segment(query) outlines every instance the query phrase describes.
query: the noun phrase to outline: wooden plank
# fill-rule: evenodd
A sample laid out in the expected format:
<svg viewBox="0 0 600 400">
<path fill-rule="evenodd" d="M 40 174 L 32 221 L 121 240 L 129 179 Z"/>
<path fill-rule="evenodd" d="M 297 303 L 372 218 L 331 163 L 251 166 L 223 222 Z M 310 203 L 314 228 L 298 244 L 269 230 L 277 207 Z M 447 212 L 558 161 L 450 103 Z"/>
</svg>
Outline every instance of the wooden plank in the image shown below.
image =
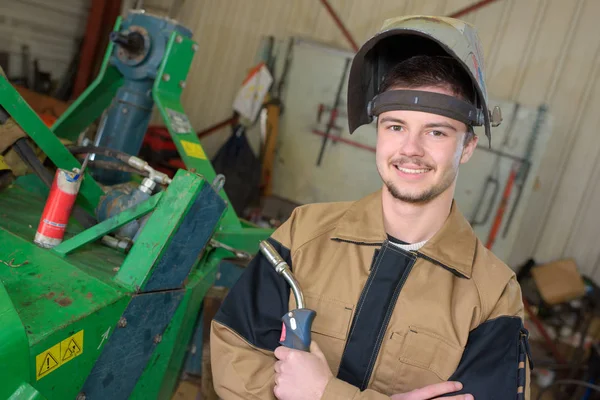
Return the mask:
<svg viewBox="0 0 600 400">
<path fill-rule="evenodd" d="M 57 117 L 63 114 L 69 106 L 69 104 L 52 97 L 38 93 L 18 85 L 14 85 L 18 92 L 35 112 L 39 114 L 47 113 Z"/>
</svg>

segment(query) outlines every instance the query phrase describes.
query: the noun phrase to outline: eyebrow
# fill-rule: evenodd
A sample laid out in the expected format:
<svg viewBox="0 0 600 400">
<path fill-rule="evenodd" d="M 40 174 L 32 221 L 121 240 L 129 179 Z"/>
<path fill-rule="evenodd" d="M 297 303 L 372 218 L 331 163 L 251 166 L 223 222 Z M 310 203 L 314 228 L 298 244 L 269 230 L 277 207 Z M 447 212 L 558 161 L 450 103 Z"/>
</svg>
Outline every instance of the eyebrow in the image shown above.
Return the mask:
<svg viewBox="0 0 600 400">
<path fill-rule="evenodd" d="M 456 128 L 450 124 L 445 122 L 433 122 L 435 123 L 430 123 L 423 126 L 426 128 L 447 128 L 457 132 Z M 389 122 L 398 123 L 400 124 L 407 125 L 406 121 L 405 121 L 401 119 L 387 116 L 388 117 L 385 117 L 381 118 L 380 123 L 384 123 Z"/>
<path fill-rule="evenodd" d="M 434 123 L 430 123 L 425 125 L 424 127 L 427 128 L 447 128 L 452 130 L 456 132 L 457 130 L 455 127 L 448 123 L 442 122 L 438 122 Z"/>
</svg>

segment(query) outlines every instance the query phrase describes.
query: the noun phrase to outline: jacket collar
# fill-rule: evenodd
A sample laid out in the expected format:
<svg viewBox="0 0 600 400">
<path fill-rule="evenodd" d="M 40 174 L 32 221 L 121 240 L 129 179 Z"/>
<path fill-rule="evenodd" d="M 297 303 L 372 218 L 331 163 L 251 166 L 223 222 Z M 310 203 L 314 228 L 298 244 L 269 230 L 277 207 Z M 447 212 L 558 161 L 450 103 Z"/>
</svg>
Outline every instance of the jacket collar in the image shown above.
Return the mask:
<svg viewBox="0 0 600 400">
<path fill-rule="evenodd" d="M 454 201 L 449 215 L 442 228 L 417 252 L 434 263 L 468 278 L 471 276 L 477 243 L 477 238 L 470 225 L 458 208 Z M 374 245 L 381 244 L 388 238 L 384 228 L 381 195 L 381 189 L 353 203 L 344 214 L 330 237 L 334 239 L 362 244 Z"/>
</svg>

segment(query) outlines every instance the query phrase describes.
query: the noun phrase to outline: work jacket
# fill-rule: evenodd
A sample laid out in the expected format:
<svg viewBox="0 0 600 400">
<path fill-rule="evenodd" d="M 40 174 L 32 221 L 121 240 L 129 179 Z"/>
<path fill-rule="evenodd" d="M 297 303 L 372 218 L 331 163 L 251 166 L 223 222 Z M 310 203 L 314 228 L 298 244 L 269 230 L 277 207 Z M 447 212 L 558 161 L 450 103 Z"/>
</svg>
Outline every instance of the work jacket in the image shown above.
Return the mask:
<svg viewBox="0 0 600 400">
<path fill-rule="evenodd" d="M 312 327 L 312 338 L 322 350 L 334 376 L 327 385 L 323 399 L 385 399 L 392 395 L 448 380 L 461 381 L 464 387 L 459 393 L 472 393 L 477 400 L 528 399 L 530 362 L 526 330 L 523 326 L 523 306 L 520 287 L 512 270 L 485 248 L 455 204 L 442 228 L 417 251 L 406 251 L 389 242 L 383 223 L 381 191 L 354 202 L 315 204 L 299 207 L 269 240 L 289 264 L 303 291 L 307 308 L 317 311 Z M 275 350 L 278 346 L 282 330 L 281 317 L 296 306 L 288 285 L 263 256 L 258 253 L 226 297 L 211 325 L 211 362 L 215 390 L 222 399 L 273 399 Z"/>
</svg>

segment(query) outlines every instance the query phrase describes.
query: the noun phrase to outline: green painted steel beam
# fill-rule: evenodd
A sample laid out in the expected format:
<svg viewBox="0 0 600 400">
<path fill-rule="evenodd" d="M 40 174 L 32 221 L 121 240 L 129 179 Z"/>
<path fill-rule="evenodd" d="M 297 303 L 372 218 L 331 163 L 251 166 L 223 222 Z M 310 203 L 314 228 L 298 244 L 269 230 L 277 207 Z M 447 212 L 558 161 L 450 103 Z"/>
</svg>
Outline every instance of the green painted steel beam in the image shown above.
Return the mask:
<svg viewBox="0 0 600 400">
<path fill-rule="evenodd" d="M 53 132 L 49 129 L 35 112 L 25 101 L 18 92 L 4 77 L 0 76 L 0 104 L 23 130 L 44 152 L 57 167 L 69 170 L 76 168 L 81 168 L 81 164 L 67 149 Z M 103 193 L 102 189 L 90 175 L 86 173 L 80 189 L 78 200 L 88 211 L 92 212 Z"/>
<path fill-rule="evenodd" d="M 58 119 L 52 127 L 52 130 L 57 136 L 74 141 L 80 133 L 99 117 L 102 113 L 110 104 L 118 89 L 123 84 L 123 78 L 119 71 L 114 66 L 110 65 L 110 59 L 112 55 L 114 46 L 113 42 L 109 41 L 105 55 L 98 75 L 92 83 Z M 113 30 L 119 31 L 121 23 L 121 16 L 117 20 Z"/>
<path fill-rule="evenodd" d="M 159 399 L 170 399 L 181 372 L 181 368 L 188 350 L 188 346 L 193 335 L 195 324 L 197 320 L 204 296 L 214 281 L 221 260 L 230 254 L 222 249 L 216 249 L 203 257 L 198 267 L 191 272 L 186 285 L 186 293 L 180 305 L 163 335 L 161 343 L 157 347 L 148 363 L 148 367 L 138 382 L 129 400 L 148 399 L 148 393 L 154 394 Z"/>
<path fill-rule="evenodd" d="M 0 250 L 0 259 L 6 263 L 0 263 L 0 281 L 8 293 L 12 302 L 27 333 L 29 347 L 43 341 L 50 335 L 68 326 L 82 316 L 102 309 L 123 296 L 123 289 L 111 281 L 101 281 L 71 264 L 67 258 L 61 258 L 53 253 L 0 228 L 0 242 L 3 246 Z M 112 271 L 113 266 L 107 263 L 104 267 Z"/>
<path fill-rule="evenodd" d="M 197 44 L 192 40 L 173 33 L 168 43 L 153 89 L 153 97 L 156 105 L 180 155 L 188 170 L 192 171 L 203 176 L 211 184 L 215 178 L 216 173 L 210 161 L 207 157 L 181 103 L 180 99 L 187 77 Z M 232 228 L 240 227 L 240 222 L 223 188 L 218 194 L 227 202 L 227 209 L 222 221 L 223 226 Z"/>
<path fill-rule="evenodd" d="M 0 283 L 0 325 L 3 329 L 0 329 L 0 365 L 5 366 L 10 366 L 10 368 L 3 368 L 2 378 L 0 380 L 0 398 L 6 399 L 21 391 L 21 386 L 29 381 L 29 375 L 30 367 L 28 358 L 23 356 L 29 353 L 29 345 L 25 329 L 20 318 L 17 310 L 14 306 L 10 296 L 4 286 Z M 6 267 L 3 263 L 1 266 Z"/>
<path fill-rule="evenodd" d="M 239 250 L 242 250 L 251 254 L 257 254 L 259 247 L 259 242 L 269 237 L 273 233 L 273 229 L 259 228 L 246 228 L 240 229 L 229 230 L 225 229 L 217 231 L 214 236 L 214 239 L 220 242 Z"/>
<path fill-rule="evenodd" d="M 185 216 L 202 187 L 207 182 L 196 174 L 183 170 L 179 170 L 165 193 L 161 198 L 140 234 L 135 244 L 132 248 L 114 279 L 118 283 L 132 290 L 138 290 L 147 280 L 153 267 L 164 249 L 166 248 L 184 216 Z M 160 229 L 147 229 L 151 227 L 160 227 Z"/>
<path fill-rule="evenodd" d="M 147 200 L 132 207 L 80 233 L 69 240 L 65 241 L 53 248 L 53 251 L 60 256 L 64 257 L 76 249 L 94 241 L 134 220 L 143 216 L 153 210 L 163 194 L 163 192 L 159 192 Z"/>
</svg>

